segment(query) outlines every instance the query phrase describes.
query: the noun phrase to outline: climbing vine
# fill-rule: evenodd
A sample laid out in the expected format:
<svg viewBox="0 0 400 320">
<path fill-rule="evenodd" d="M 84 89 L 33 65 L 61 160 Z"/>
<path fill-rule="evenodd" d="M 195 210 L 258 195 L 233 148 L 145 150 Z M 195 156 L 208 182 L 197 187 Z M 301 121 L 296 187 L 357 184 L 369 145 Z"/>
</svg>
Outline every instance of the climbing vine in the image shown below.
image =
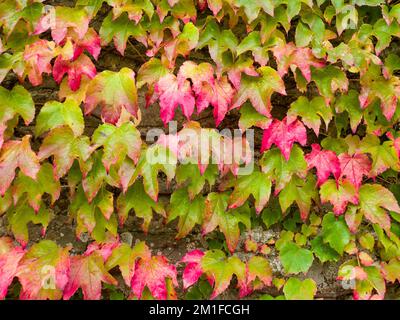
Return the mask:
<svg viewBox="0 0 400 320">
<path fill-rule="evenodd" d="M 120 297 L 134 299 L 216 298 L 230 287 L 238 291 L 239 298 L 251 295 L 262 298 L 311 299 L 318 295 L 318 285 L 308 272 L 314 263 L 338 263 L 337 281 L 346 283 L 356 299 L 384 299 L 388 286 L 398 286 L 400 281 L 400 192 L 399 69 L 400 5 L 395 1 L 365 0 L 334 1 L 316 0 L 81 0 L 56 3 L 37 0 L 0 0 L 0 213 L 8 228 L 0 239 L 0 298 L 53 299 Z M 201 230 L 202 236 L 214 238 L 212 243 L 189 251 L 175 264 L 161 254 L 154 254 L 144 241 L 131 245 L 120 239 L 120 231 L 130 215 L 138 216 L 143 231 L 147 234 L 155 214 L 161 216 L 165 223 L 176 226 L 177 241 Z M 57 214 L 53 207 L 62 197 L 67 198 L 69 223 L 73 225 L 78 239 L 89 236 L 89 243 L 84 251 L 46 239 L 46 229 Z M 139 129 L 142 116 L 155 109 L 166 128 L 152 141 Z M 240 240 L 256 226 L 279 231 L 279 236 L 263 243 L 249 236 L 244 241 L 245 255 L 238 252 Z M 37 102 L 31 91 L 47 83 L 54 83 L 57 89 L 44 104 Z M 122 67 L 106 69 L 98 63 L 107 52 L 117 51 Z M 43 240 L 31 241 L 29 231 L 32 224 L 41 225 Z M 201 115 L 212 109 L 214 128 L 201 127 Z M 136 52 L 140 68 L 124 62 L 128 48 Z M 172 193 L 166 202 L 160 198 L 161 183 Z M 278 257 L 279 274 L 269 260 L 272 256 Z M 262 294 L 266 288 L 274 287 L 277 295 Z M 89 118 L 99 119 L 95 128 L 88 126 Z M 173 131 L 169 126 L 177 120 L 179 130 Z"/>
</svg>

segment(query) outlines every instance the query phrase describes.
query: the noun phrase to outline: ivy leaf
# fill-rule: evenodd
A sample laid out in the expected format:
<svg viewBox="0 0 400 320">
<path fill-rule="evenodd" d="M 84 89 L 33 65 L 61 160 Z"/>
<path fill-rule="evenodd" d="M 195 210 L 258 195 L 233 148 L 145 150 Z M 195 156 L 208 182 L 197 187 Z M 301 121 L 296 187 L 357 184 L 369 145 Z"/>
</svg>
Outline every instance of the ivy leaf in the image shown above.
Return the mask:
<svg viewBox="0 0 400 320">
<path fill-rule="evenodd" d="M 285 272 L 290 273 L 297 274 L 301 272 L 306 273 L 312 265 L 314 258 L 312 252 L 306 249 L 300 247 L 296 244 L 292 242 L 286 242 L 280 249 L 279 257 L 284 268 Z"/>
<path fill-rule="evenodd" d="M 210 298 L 213 299 L 219 295 L 228 288 L 233 275 L 235 274 L 239 280 L 245 278 L 245 264 L 239 260 L 236 256 L 232 256 L 227 259 L 225 255 L 221 250 L 208 250 L 205 254 L 201 259 L 201 268 L 211 281 L 213 285 L 214 289 L 212 294 Z"/>
<path fill-rule="evenodd" d="M 192 80 L 193 86 L 193 90 L 196 96 L 196 105 L 199 114 L 211 104 L 214 108 L 214 116 L 217 126 L 221 123 L 230 107 L 235 92 L 232 86 L 229 82 L 226 76 L 214 79 L 214 69 L 209 63 L 202 63 L 198 65 L 190 61 L 186 61 L 181 67 L 177 77 L 180 84 L 188 78 Z"/>
<path fill-rule="evenodd" d="M 319 186 L 323 184 L 327 180 L 331 173 L 335 177 L 336 181 L 340 177 L 341 171 L 339 160 L 335 152 L 328 150 L 321 150 L 320 145 L 316 144 L 312 144 L 312 149 L 311 153 L 307 154 L 305 158 L 308 164 L 308 170 L 315 167 L 317 171 L 317 178 L 318 176 L 317 185 Z"/>
<path fill-rule="evenodd" d="M 319 260 L 323 263 L 329 261 L 338 261 L 340 257 L 340 256 L 334 249 L 333 250 L 329 244 L 324 243 L 323 239 L 321 235 L 320 235 L 311 240 L 312 251 Z"/>
<path fill-rule="evenodd" d="M 239 120 L 238 127 L 239 125 L 240 130 L 244 131 L 253 126 L 258 127 L 262 129 L 267 129 L 269 125 L 270 125 L 272 120 L 262 115 L 255 110 L 251 105 L 246 103 L 240 108 L 240 112 L 241 116 Z"/>
<path fill-rule="evenodd" d="M 166 57 L 170 63 L 169 67 L 173 67 L 175 60 L 178 55 L 188 56 L 191 51 L 198 45 L 199 37 L 199 29 L 191 22 L 186 22 L 181 33 L 176 37 L 164 45 L 164 52 Z"/>
<path fill-rule="evenodd" d="M 50 130 L 64 125 L 69 126 L 74 133 L 75 136 L 79 136 L 83 133 L 84 127 L 84 121 L 82 112 L 77 102 L 73 100 L 67 98 L 67 100 L 63 103 L 55 101 L 50 101 L 45 103 L 36 119 L 35 134 L 39 136 L 46 132 Z"/>
<path fill-rule="evenodd" d="M 363 176 L 369 176 L 371 168 L 371 163 L 367 155 L 361 153 L 357 153 L 350 155 L 346 153 L 343 153 L 338 156 L 340 162 L 341 174 L 341 178 L 347 178 L 353 185 L 357 190 L 361 185 Z"/>
<path fill-rule="evenodd" d="M 51 205 L 58 199 L 60 194 L 61 188 L 60 182 L 54 178 L 52 167 L 49 163 L 43 163 L 37 175 L 37 179 L 35 180 L 28 176 L 24 175 L 20 173 L 15 180 L 12 188 L 13 200 L 15 204 L 22 198 L 24 194 L 27 194 L 27 199 L 30 206 L 37 212 L 38 212 L 42 204 L 42 198 L 45 193 L 49 194 L 51 197 Z"/>
<path fill-rule="evenodd" d="M 100 73 L 90 82 L 86 92 L 85 107 L 85 113 L 86 115 L 90 113 L 99 105 L 102 109 L 101 114 L 103 121 L 114 124 L 117 123 L 121 115 L 122 109 L 124 109 L 137 118 L 138 116 L 138 102 L 137 91 L 135 83 L 135 72 L 128 68 L 123 68 L 118 72 L 114 72 L 107 70 Z"/>
<path fill-rule="evenodd" d="M 90 203 L 87 199 L 82 187 L 80 186 L 70 204 L 69 208 L 69 214 L 77 221 L 76 234 L 79 240 L 85 232 L 89 233 L 95 241 L 104 241 L 107 236 L 106 231 L 110 231 L 113 236 L 117 235 L 117 229 L 118 225 L 117 220 L 114 214 L 113 195 L 110 191 L 108 191 L 103 188 L 99 191 L 94 199 Z"/>
<path fill-rule="evenodd" d="M 345 212 L 348 204 L 349 203 L 356 205 L 358 204 L 358 193 L 356 187 L 352 183 L 347 180 L 342 180 L 338 182 L 330 179 L 320 186 L 320 194 L 322 203 L 330 202 L 333 206 L 333 210 L 336 215 L 340 215 Z"/>
<path fill-rule="evenodd" d="M 196 283 L 203 273 L 202 267 L 201 265 L 201 261 L 204 255 L 204 252 L 198 249 L 195 249 L 185 254 L 185 255 L 180 262 L 187 264 L 183 271 L 182 277 L 183 283 L 183 288 L 186 289 Z"/>
<path fill-rule="evenodd" d="M 38 153 L 39 160 L 42 160 L 53 156 L 53 166 L 54 176 L 58 179 L 65 175 L 71 167 L 75 159 L 79 159 L 83 161 L 86 161 L 90 155 L 89 139 L 86 137 L 75 137 L 74 132 L 69 127 L 63 126 L 51 130 L 44 139 Z"/>
<path fill-rule="evenodd" d="M 150 86 L 157 82 L 157 81 L 168 73 L 168 69 L 159 59 L 155 58 L 151 58 L 150 60 L 143 64 L 140 68 L 138 72 L 137 78 L 137 82 L 136 84 L 138 88 L 140 88 L 145 84 L 150 85 Z"/>
<path fill-rule="evenodd" d="M 35 224 L 42 224 L 41 234 L 45 235 L 47 227 L 53 217 L 53 212 L 46 208 L 41 207 L 37 213 L 29 206 L 26 203 L 22 203 L 7 212 L 7 217 L 13 234 L 15 238 L 21 245 L 23 248 L 27 245 L 29 238 L 28 224 L 31 222 Z"/>
<path fill-rule="evenodd" d="M 91 202 L 97 194 L 107 176 L 106 171 L 101 161 L 101 152 L 94 152 L 87 162 L 87 170 L 83 171 L 82 187 L 89 202 Z"/>
<path fill-rule="evenodd" d="M 24 250 L 18 246 L 14 246 L 11 238 L 5 237 L 1 237 L 0 240 L 0 300 L 4 300 L 7 294 L 8 288 L 11 284 L 14 277 L 17 273 L 19 262 L 25 254 Z"/>
<path fill-rule="evenodd" d="M 101 300 L 101 292 L 102 282 L 113 285 L 117 285 L 118 283 L 116 279 L 110 274 L 107 271 L 104 264 L 104 260 L 99 250 L 94 251 L 89 248 L 83 255 L 72 256 L 70 259 L 71 265 L 68 277 L 69 280 L 64 290 L 63 299 L 68 300 L 72 297 L 79 288 L 81 288 L 85 300 Z"/>
<path fill-rule="evenodd" d="M 317 200 L 318 196 L 316 188 L 316 182 L 313 176 L 309 175 L 306 180 L 301 179 L 297 176 L 293 176 L 289 183 L 286 186 L 279 194 L 279 202 L 281 206 L 283 212 L 285 212 L 293 202 L 296 202 L 300 210 L 301 219 L 305 220 L 308 216 L 310 210 L 311 204 L 312 199 Z"/>
<path fill-rule="evenodd" d="M 316 59 L 313 54 L 311 48 L 305 48 L 297 47 L 292 43 L 285 43 L 281 42 L 278 46 L 273 47 L 272 51 L 277 61 L 277 67 L 279 75 L 282 77 L 288 72 L 289 66 L 295 75 L 296 68 L 299 68 L 307 82 L 310 82 L 311 78 L 311 66 L 317 68 L 321 68 L 325 66 L 324 62 Z"/>
<path fill-rule="evenodd" d="M 250 2 L 249 2 L 245 0 L 236 0 L 234 4 L 238 7 L 243 7 L 245 13 L 248 19 L 248 23 L 250 23 L 254 20 L 259 16 L 261 10 L 262 10 L 272 16 L 274 16 L 274 5 L 273 1 L 269 0 L 257 0 Z"/>
<path fill-rule="evenodd" d="M 2 177 L 0 180 L 0 194 L 3 196 L 11 184 L 15 176 L 15 171 L 17 167 L 27 176 L 35 180 L 40 169 L 39 161 L 37 155 L 32 150 L 30 144 L 30 136 L 26 134 L 21 141 L 11 140 L 4 143 L 0 153 L 0 176 Z"/>
<path fill-rule="evenodd" d="M 29 92 L 21 86 L 17 85 L 12 90 L 8 90 L 0 86 L 0 104 L 1 108 L 0 115 L 0 148 L 2 147 L 4 139 L 4 132 L 7 128 L 7 122 L 13 119 L 17 116 L 21 116 L 26 124 L 24 125 L 29 125 L 33 119 L 35 115 L 35 108 L 34 103 L 31 96 Z"/>
<path fill-rule="evenodd" d="M 291 277 L 286 283 L 283 289 L 283 291 L 287 300 L 313 300 L 314 297 L 317 291 L 317 286 L 314 280 L 310 279 L 301 280 Z"/>
<path fill-rule="evenodd" d="M 25 69 L 24 74 L 28 75 L 29 80 L 33 86 L 37 86 L 41 84 L 43 80 L 42 75 L 43 73 L 50 74 L 52 71 L 52 67 L 50 63 L 55 55 L 55 43 L 51 41 L 43 40 L 39 40 L 27 46 L 26 45 L 23 58 L 25 62 Z M 23 78 L 22 74 L 18 75 Z"/>
<path fill-rule="evenodd" d="M 54 62 L 53 71 L 53 76 L 55 81 L 60 84 L 65 74 L 69 75 L 68 76 L 68 85 L 72 91 L 76 91 L 80 88 L 82 76 L 84 75 L 91 79 L 95 77 L 97 72 L 95 66 L 88 56 L 84 55 L 80 55 L 77 59 L 72 61 L 64 60 L 60 54 Z"/>
<path fill-rule="evenodd" d="M 302 119 L 302 121 L 307 127 L 312 129 L 318 137 L 321 123 L 321 117 L 324 121 L 327 128 L 332 118 L 332 112 L 329 106 L 326 106 L 323 97 L 315 97 L 310 101 L 305 97 L 301 95 L 295 102 L 291 104 L 290 108 L 287 114 L 288 122 L 293 122 L 299 115 Z"/>
<path fill-rule="evenodd" d="M 334 96 L 334 93 L 338 90 L 345 92 L 348 90 L 348 80 L 344 72 L 338 68 L 331 65 L 329 65 L 324 68 L 316 69 L 312 69 L 312 78 L 317 86 L 320 94 L 325 98 L 326 104 L 330 103 Z"/>
<path fill-rule="evenodd" d="M 331 213 L 327 213 L 329 214 L 325 214 L 322 223 L 322 231 L 321 235 L 323 239 L 324 243 L 327 243 L 341 255 L 342 255 L 345 247 L 350 241 L 350 232 L 343 217 L 335 217 L 335 215 Z"/>
<path fill-rule="evenodd" d="M 105 266 L 107 270 L 110 270 L 117 266 L 118 266 L 120 270 L 126 285 L 130 287 L 133 276 L 135 272 L 135 268 L 137 260 L 141 258 L 150 259 L 151 253 L 149 249 L 144 242 L 140 242 L 132 248 L 127 244 L 123 243 L 119 244 L 116 248 L 113 249 L 111 255 L 107 260 Z"/>
<path fill-rule="evenodd" d="M 281 121 L 275 119 L 271 125 L 264 131 L 262 142 L 261 151 L 262 152 L 269 149 L 274 144 L 279 148 L 287 161 L 289 160 L 290 155 L 294 142 L 299 142 L 303 146 L 305 146 L 307 142 L 307 137 L 306 130 L 303 124 L 298 120 L 289 123 L 287 118 L 285 118 Z"/>
<path fill-rule="evenodd" d="M 117 207 L 120 226 L 124 224 L 128 216 L 130 210 L 134 209 L 136 216 L 143 219 L 142 229 L 147 233 L 149 226 L 153 216 L 153 210 L 159 214 L 165 217 L 165 211 L 161 203 L 154 201 L 145 191 L 142 182 L 136 181 L 128 190 L 125 194 L 121 193 L 118 198 L 117 203 Z"/>
<path fill-rule="evenodd" d="M 249 99 L 255 109 L 261 114 L 269 118 L 271 117 L 270 110 L 271 112 L 271 97 L 274 92 L 277 92 L 283 95 L 287 95 L 283 81 L 277 72 L 269 66 L 259 67 L 257 71 L 260 76 L 251 76 L 246 74 L 242 74 L 240 87 L 238 92 L 233 101 L 232 109 L 239 107 Z"/>
<path fill-rule="evenodd" d="M 70 267 L 70 261 L 69 252 L 70 248 L 60 248 L 52 241 L 48 240 L 44 240 L 33 245 L 24 256 L 19 263 L 17 276 L 22 286 L 20 294 L 20 299 L 25 300 L 46 300 L 44 299 L 58 300 L 62 297 L 64 289 L 68 281 L 68 275 Z"/>
<path fill-rule="evenodd" d="M 51 34 L 54 41 L 59 44 L 64 40 L 67 35 L 68 28 L 72 28 L 77 34 L 80 39 L 82 39 L 88 30 L 90 18 L 87 12 L 84 8 L 76 8 L 60 6 L 56 6 L 54 10 L 49 10 L 47 14 L 43 15 L 36 27 L 34 33 L 36 35 L 40 34 L 46 31 L 51 27 Z"/>
<path fill-rule="evenodd" d="M 192 200 L 202 191 L 207 181 L 210 188 L 215 184 L 216 179 L 218 175 L 218 169 L 216 165 L 208 165 L 206 169 L 202 175 L 197 165 L 188 163 L 189 164 L 182 164 L 177 167 L 176 174 L 176 180 L 179 186 L 185 184 L 188 192 L 189 198 Z"/>
<path fill-rule="evenodd" d="M 363 115 L 359 100 L 358 92 L 354 90 L 349 90 L 348 95 L 341 95 L 335 104 L 336 112 L 342 112 L 347 111 L 348 115 L 349 115 L 351 128 L 353 133 L 356 133 L 357 128 L 360 123 L 362 119 Z"/>
<path fill-rule="evenodd" d="M 181 83 L 179 83 L 176 77 L 172 74 L 168 74 L 159 79 L 155 86 L 155 94 L 159 97 L 160 103 L 160 116 L 163 121 L 165 125 L 174 118 L 175 109 L 180 105 L 185 116 L 189 120 L 194 110 L 195 101 L 191 87 L 189 81 L 184 81 Z"/>
<path fill-rule="evenodd" d="M 135 126 L 131 122 L 127 122 L 118 127 L 110 124 L 103 124 L 98 127 L 93 134 L 92 139 L 95 149 L 103 145 L 103 151 L 102 162 L 107 172 L 109 172 L 111 166 L 122 162 L 127 156 L 135 163 L 137 163 L 140 155 L 142 141 L 140 137 L 140 133 Z"/>
<path fill-rule="evenodd" d="M 139 23 L 142 18 L 143 12 L 145 12 L 147 16 L 151 19 L 154 12 L 154 8 L 152 2 L 149 0 L 141 0 L 137 1 L 127 0 L 108 0 L 107 3 L 113 7 L 113 20 L 119 17 L 123 12 L 127 12 L 129 19 L 135 21 L 135 23 Z"/>
<path fill-rule="evenodd" d="M 263 257 L 259 256 L 252 256 L 247 263 L 247 281 L 249 284 L 254 282 L 257 279 L 261 281 L 265 286 L 271 286 L 272 282 L 272 270 L 270 265 L 267 259 Z"/>
<path fill-rule="evenodd" d="M 157 178 L 159 171 L 164 172 L 167 177 L 167 181 L 170 181 L 174 178 L 175 174 L 177 159 L 173 152 L 169 149 L 162 146 L 162 145 L 157 144 L 150 147 L 143 152 L 142 153 L 134 174 L 131 181 L 135 181 L 140 174 L 143 178 L 144 190 L 156 203 L 158 199 L 158 195 L 159 187 Z"/>
<path fill-rule="evenodd" d="M 369 105 L 377 98 L 381 101 L 381 107 L 383 114 L 388 121 L 392 119 L 397 107 L 398 97 L 400 93 L 400 82 L 398 78 L 393 76 L 386 80 L 380 73 L 380 69 L 376 68 L 370 68 L 360 79 L 361 91 L 359 97 L 360 104 L 362 109 L 364 109 Z"/>
<path fill-rule="evenodd" d="M 170 222 L 174 220 L 179 217 L 178 227 L 178 234 L 176 235 L 176 239 L 180 239 L 186 236 L 193 229 L 196 224 L 201 225 L 203 221 L 203 217 L 205 213 L 205 200 L 203 196 L 199 195 L 192 199 L 190 199 L 188 193 L 186 189 L 178 189 L 171 195 L 170 206 L 168 212 L 168 217 L 167 222 Z"/>
<path fill-rule="evenodd" d="M 393 283 L 397 281 L 400 282 L 400 262 L 397 258 L 392 258 L 388 263 L 384 262 L 382 264 L 382 273 L 383 273 L 386 280 Z"/>
<path fill-rule="evenodd" d="M 103 21 L 99 33 L 101 40 L 103 46 L 107 45 L 113 38 L 114 42 L 114 45 L 118 52 L 123 56 L 126 48 L 126 44 L 130 36 L 134 37 L 136 39 L 140 42 L 146 45 L 146 31 L 141 24 L 136 24 L 127 17 L 129 16 L 125 13 L 121 14 L 118 18 L 114 20 L 111 12 Z"/>
<path fill-rule="evenodd" d="M 171 279 L 174 286 L 178 286 L 176 269 L 174 265 L 169 264 L 168 260 L 163 256 L 154 256 L 150 258 L 147 257 L 140 259 L 136 265 L 135 272 L 132 278 L 131 287 L 132 292 L 140 299 L 144 289 L 146 286 L 150 291 L 153 297 L 162 300 L 167 300 L 167 291 L 166 282 L 167 278 Z"/>
<path fill-rule="evenodd" d="M 266 205 L 269 199 L 271 191 L 271 180 L 268 175 L 262 172 L 254 171 L 250 174 L 241 176 L 234 182 L 234 189 L 228 201 L 229 205 L 229 209 L 232 209 L 240 207 L 244 204 L 250 195 L 254 195 L 256 212 L 259 214 Z"/>
<path fill-rule="evenodd" d="M 387 189 L 380 185 L 376 184 L 365 184 L 360 187 L 359 192 L 359 209 L 365 216 L 368 220 L 379 225 L 385 230 L 389 232 L 390 230 L 390 217 L 386 210 L 392 211 L 400 214 L 400 208 L 393 194 Z"/>
<path fill-rule="evenodd" d="M 239 223 L 243 223 L 248 228 L 250 228 L 250 211 L 248 206 L 244 206 L 238 209 L 229 211 L 227 210 L 228 206 L 229 195 L 226 193 L 216 193 L 209 193 L 206 202 L 206 211 L 205 218 L 202 230 L 203 235 L 210 233 L 217 227 L 224 233 L 229 250 L 233 253 L 238 243 L 240 234 Z"/>
<path fill-rule="evenodd" d="M 386 141 L 381 144 L 379 138 L 374 135 L 368 135 L 361 141 L 360 151 L 364 153 L 370 153 L 372 160 L 372 165 L 370 175 L 374 177 L 380 174 L 390 168 L 396 171 L 400 170 L 399 159 L 396 151 L 393 145 L 393 141 Z"/>
<path fill-rule="evenodd" d="M 291 151 L 289 160 L 287 162 L 281 152 L 277 148 L 271 149 L 264 153 L 260 161 L 261 170 L 265 173 L 274 181 L 275 185 L 275 190 L 274 194 L 277 195 L 290 181 L 293 175 L 296 175 L 300 177 L 305 178 L 307 174 L 307 163 L 304 157 L 303 150 L 295 144 Z"/>
</svg>

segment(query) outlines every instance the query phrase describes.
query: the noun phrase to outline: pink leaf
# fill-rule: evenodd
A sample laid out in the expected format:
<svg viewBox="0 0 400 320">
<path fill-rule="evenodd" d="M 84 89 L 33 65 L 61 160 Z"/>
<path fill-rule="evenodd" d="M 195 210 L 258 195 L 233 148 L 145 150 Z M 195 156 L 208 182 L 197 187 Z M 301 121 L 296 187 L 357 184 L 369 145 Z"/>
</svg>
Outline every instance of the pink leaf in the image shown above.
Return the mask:
<svg viewBox="0 0 400 320">
<path fill-rule="evenodd" d="M 201 266 L 201 260 L 205 253 L 198 249 L 197 249 L 188 253 L 182 258 L 181 262 L 186 263 L 188 263 L 187 264 L 183 272 L 182 279 L 183 277 L 183 285 L 184 289 L 186 289 L 191 286 L 198 281 L 203 272 Z"/>
<path fill-rule="evenodd" d="M 140 259 L 136 264 L 135 272 L 132 279 L 131 286 L 132 292 L 139 298 L 141 299 L 144 288 L 147 287 L 155 299 L 166 300 L 168 291 L 166 284 L 166 278 L 170 278 L 175 286 L 177 286 L 177 272 L 175 266 L 169 264 L 167 259 L 163 256 L 152 256 L 154 257 Z"/>
<path fill-rule="evenodd" d="M 305 146 L 307 142 L 307 137 L 306 130 L 303 124 L 298 119 L 290 123 L 287 123 L 287 118 L 285 118 L 281 121 L 275 119 L 272 123 L 264 132 L 262 142 L 261 152 L 270 149 L 273 143 L 279 147 L 287 162 L 289 159 L 290 155 L 294 142 L 299 142 L 303 146 Z"/>
<path fill-rule="evenodd" d="M 53 74 L 55 81 L 59 84 L 62 80 L 65 73 L 69 74 L 68 75 L 68 84 L 72 91 L 77 91 L 80 86 L 82 75 L 86 75 L 90 79 L 94 78 L 96 74 L 96 69 L 90 58 L 85 55 L 80 55 L 77 59 L 73 61 L 63 60 L 61 56 L 58 56 L 54 63 Z"/>
<path fill-rule="evenodd" d="M 308 168 L 310 169 L 314 167 L 317 169 L 317 173 L 318 179 L 317 184 L 319 186 L 325 182 L 328 178 L 331 172 L 337 181 L 340 176 L 341 170 L 339 160 L 335 152 L 328 150 L 322 150 L 318 144 L 312 144 L 312 153 L 307 154 L 305 158 L 308 164 Z"/>
<path fill-rule="evenodd" d="M 167 74 L 158 81 L 155 86 L 155 93 L 159 96 L 160 104 L 160 114 L 163 121 L 165 125 L 173 119 L 175 113 L 175 109 L 180 105 L 184 114 L 188 120 L 191 116 L 194 110 L 195 100 L 191 89 L 190 82 L 186 80 L 179 84 L 176 76 L 171 74 Z"/>
<path fill-rule="evenodd" d="M 359 153 L 355 153 L 354 155 L 350 155 L 346 153 L 341 153 L 338 158 L 340 162 L 341 172 L 341 178 L 345 177 L 358 189 L 361 184 L 363 176 L 369 176 L 371 168 L 371 163 L 367 155 Z"/>
<path fill-rule="evenodd" d="M 293 72 L 294 72 L 296 68 L 299 68 L 307 82 L 310 82 L 311 78 L 311 66 L 318 68 L 324 67 L 325 63 L 316 59 L 313 54 L 311 48 L 300 48 L 296 47 L 294 43 L 289 43 L 277 46 L 272 49 L 274 55 L 277 61 L 278 67 L 278 73 L 282 78 L 288 71 L 289 67 L 291 67 Z"/>
<path fill-rule="evenodd" d="M 15 275 L 16 275 L 19 262 L 25 254 L 24 250 L 20 247 L 15 247 L 12 242 L 12 238 L 4 237 L 0 239 L 0 300 L 4 299 L 7 293 L 9 285 L 11 284 Z"/>
</svg>

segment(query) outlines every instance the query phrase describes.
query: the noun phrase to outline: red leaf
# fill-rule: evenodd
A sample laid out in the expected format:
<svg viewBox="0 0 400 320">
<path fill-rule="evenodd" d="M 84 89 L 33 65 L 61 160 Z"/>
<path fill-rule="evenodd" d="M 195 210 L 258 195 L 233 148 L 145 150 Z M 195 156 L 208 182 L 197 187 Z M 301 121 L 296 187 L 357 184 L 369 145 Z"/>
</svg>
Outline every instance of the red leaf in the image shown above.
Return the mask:
<svg viewBox="0 0 400 320">
<path fill-rule="evenodd" d="M 10 186 L 15 176 L 15 170 L 17 167 L 27 176 L 31 177 L 32 179 L 36 179 L 40 166 L 37 155 L 32 151 L 29 140 L 31 136 L 27 135 L 22 138 L 21 141 L 12 140 L 5 142 L 0 154 L 0 194 L 4 195 L 7 190 Z"/>
<path fill-rule="evenodd" d="M 85 50 L 91 54 L 94 58 L 96 60 L 98 59 L 101 49 L 101 41 L 99 36 L 96 31 L 92 28 L 90 28 L 83 38 L 78 40 L 74 42 L 74 52 L 72 60 L 76 60 Z"/>
<path fill-rule="evenodd" d="M 160 115 L 165 125 L 173 119 L 176 108 L 180 105 L 184 114 L 189 120 L 194 110 L 195 101 L 192 90 L 190 84 L 191 83 L 187 80 L 181 82 L 183 83 L 179 83 L 175 75 L 171 74 L 168 74 L 163 77 L 159 79 L 155 86 L 155 94 L 159 97 L 160 103 Z"/>
<path fill-rule="evenodd" d="M 64 300 L 68 300 L 74 295 L 78 288 L 82 289 L 84 300 L 99 300 L 101 297 L 102 282 L 114 285 L 118 284 L 117 280 L 112 277 L 105 268 L 104 263 L 104 255 L 109 251 L 95 250 L 97 248 L 90 246 L 85 253 L 84 255 L 71 257 L 71 265 L 69 275 L 69 281 L 64 290 Z"/>
<path fill-rule="evenodd" d="M 340 176 L 341 170 L 339 160 L 335 152 L 328 150 L 322 150 L 318 144 L 312 144 L 312 152 L 306 155 L 305 158 L 308 164 L 308 168 L 310 169 L 314 167 L 317 169 L 317 173 L 318 179 L 317 184 L 319 186 L 325 182 L 328 178 L 331 172 L 337 181 Z"/>
<path fill-rule="evenodd" d="M 281 121 L 275 119 L 272 123 L 264 132 L 262 142 L 261 152 L 270 149 L 273 143 L 279 147 L 287 162 L 289 159 L 291 150 L 295 141 L 299 142 L 303 146 L 305 146 L 307 142 L 306 130 L 303 124 L 298 119 L 290 123 L 287 123 L 287 118 L 285 118 Z"/>
<path fill-rule="evenodd" d="M 177 272 L 175 266 L 169 264 L 167 259 L 163 256 L 154 256 L 150 258 L 141 258 L 136 264 L 135 272 L 132 279 L 131 286 L 132 292 L 139 298 L 141 299 L 144 288 L 147 287 L 155 299 L 166 300 L 168 291 L 166 284 L 166 278 L 170 278 L 175 286 L 178 286 L 177 279 Z"/>
<path fill-rule="evenodd" d="M 12 242 L 12 238 L 4 237 L 0 239 L 0 300 L 4 299 L 7 293 L 9 285 L 11 284 L 15 275 L 16 275 L 19 262 L 25 254 L 24 250 L 20 247 L 15 247 Z"/>
<path fill-rule="evenodd" d="M 182 279 L 183 277 L 183 285 L 184 289 L 186 289 L 196 283 L 202 274 L 203 273 L 201 265 L 201 259 L 203 258 L 204 254 L 201 250 L 197 249 L 188 253 L 182 258 L 181 262 L 186 263 L 188 263 L 187 264 L 183 272 Z"/>
<path fill-rule="evenodd" d="M 343 153 L 338 156 L 340 162 L 341 174 L 341 178 L 345 177 L 358 189 L 361 184 L 363 176 L 369 176 L 371 168 L 371 163 L 367 155 L 359 153 L 357 153 L 350 155 L 346 153 Z"/>
<path fill-rule="evenodd" d="M 66 72 L 68 75 L 68 84 L 72 91 L 77 91 L 80 86 L 82 75 L 86 75 L 90 80 L 96 76 L 96 68 L 90 58 L 85 55 L 81 55 L 75 60 L 71 61 L 63 60 L 60 54 L 55 61 L 53 69 L 53 76 L 56 82 L 60 84 Z"/>
<path fill-rule="evenodd" d="M 325 63 L 316 59 L 313 54 L 311 48 L 300 48 L 296 47 L 294 43 L 289 43 L 277 46 L 272 49 L 274 55 L 277 61 L 278 67 L 278 73 L 282 78 L 288 71 L 289 67 L 291 67 L 294 74 L 295 74 L 295 69 L 299 68 L 307 82 L 310 82 L 311 78 L 311 66 L 318 68 L 324 67 Z"/>
</svg>

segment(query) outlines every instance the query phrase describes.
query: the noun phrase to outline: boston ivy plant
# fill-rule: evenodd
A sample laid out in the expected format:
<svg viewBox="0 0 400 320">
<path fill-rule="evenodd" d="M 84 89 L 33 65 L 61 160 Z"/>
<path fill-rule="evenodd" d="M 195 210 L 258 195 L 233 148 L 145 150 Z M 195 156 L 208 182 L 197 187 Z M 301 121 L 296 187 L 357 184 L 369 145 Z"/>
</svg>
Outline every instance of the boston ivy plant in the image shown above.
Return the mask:
<svg viewBox="0 0 400 320">
<path fill-rule="evenodd" d="M 40 0 L 0 0 L 0 181 L 0 214 L 7 223 L 9 234 L 0 238 L 0 300 L 10 295 L 13 281 L 20 282 L 20 299 L 71 299 L 81 289 L 83 299 L 100 299 L 108 289 L 115 297 L 123 286 L 129 287 L 130 299 L 174 299 L 191 289 L 191 296 L 217 297 L 235 283 L 241 298 L 271 286 L 280 292 L 276 299 L 311 299 L 318 294 L 318 286 L 307 274 L 313 263 L 340 262 L 337 279 L 352 288 L 354 299 L 384 299 L 387 285 L 400 282 L 400 217 L 398 176 L 400 169 L 399 97 L 400 87 L 399 70 L 400 4 L 377 0 L 330 1 L 324 0 L 78 0 L 69 6 L 45 4 Z M 164 255 L 153 255 L 144 241 L 131 246 L 119 240 L 119 232 L 130 214 L 141 218 L 144 232 L 148 233 L 154 213 L 161 215 L 167 223 L 177 222 L 177 239 L 186 238 L 195 228 L 210 237 L 207 247 L 189 250 L 175 266 Z M 33 241 L 28 237 L 31 223 L 41 225 L 43 238 L 55 214 L 53 206 L 62 195 L 68 198 L 68 212 L 79 240 L 88 234 L 91 241 L 84 252 L 77 252 L 70 246 L 62 247 L 50 240 Z M 179 131 L 160 135 L 156 143 L 147 144 L 138 128 L 145 107 L 156 109 L 158 104 L 161 121 L 167 126 L 180 112 L 183 116 Z M 141 66 L 107 70 L 98 62 L 101 56 L 114 49 L 122 62 L 129 46 L 140 52 Z M 249 238 L 245 242 L 246 255 L 238 254 L 241 235 L 256 225 L 278 230 L 278 236 L 265 242 Z M 32 90 L 53 81 L 58 90 L 43 104 L 35 103 Z M 226 117 L 239 115 L 240 136 L 230 137 L 216 130 L 227 126 Z M 212 110 L 216 128 L 203 128 L 193 118 L 207 109 Z M 161 179 L 172 187 L 168 204 L 159 199 Z M 248 129 L 263 133 L 260 143 L 251 151 Z M 93 114 L 103 122 L 94 130 L 88 130 L 88 119 Z M 213 141 L 211 148 L 203 148 L 198 139 Z M 251 172 L 241 173 L 241 169 L 252 163 Z M 197 139 L 187 142 L 189 132 Z M 116 274 L 121 274 L 123 281 L 117 282 Z M 278 268 L 269 263 L 274 258 Z M 263 294 L 262 299 L 275 298 Z"/>
</svg>

